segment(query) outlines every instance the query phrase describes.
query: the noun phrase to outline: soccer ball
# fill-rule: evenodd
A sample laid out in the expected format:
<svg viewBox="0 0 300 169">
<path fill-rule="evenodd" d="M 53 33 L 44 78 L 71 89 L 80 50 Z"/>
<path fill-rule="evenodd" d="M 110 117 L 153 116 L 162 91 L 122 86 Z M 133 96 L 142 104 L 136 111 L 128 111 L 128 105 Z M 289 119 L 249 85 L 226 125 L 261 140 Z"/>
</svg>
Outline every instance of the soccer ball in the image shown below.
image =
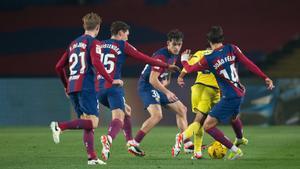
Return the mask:
<svg viewBox="0 0 300 169">
<path fill-rule="evenodd" d="M 219 142 L 217 141 L 213 142 L 208 148 L 208 152 L 209 156 L 213 159 L 221 159 L 225 156 L 227 152 L 227 148 Z"/>
</svg>

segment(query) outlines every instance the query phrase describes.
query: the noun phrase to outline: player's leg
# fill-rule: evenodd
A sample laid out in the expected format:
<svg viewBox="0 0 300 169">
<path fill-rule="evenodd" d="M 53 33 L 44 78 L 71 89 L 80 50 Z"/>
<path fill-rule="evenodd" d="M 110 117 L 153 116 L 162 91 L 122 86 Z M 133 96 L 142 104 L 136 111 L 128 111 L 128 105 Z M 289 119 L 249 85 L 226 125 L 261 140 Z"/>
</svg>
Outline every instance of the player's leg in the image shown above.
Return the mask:
<svg viewBox="0 0 300 169">
<path fill-rule="evenodd" d="M 138 143 L 133 139 L 132 134 L 131 116 L 131 107 L 125 103 L 125 115 L 123 129 L 126 140 L 127 141 L 128 151 L 129 152 L 132 154 L 139 156 L 143 156 L 145 155 L 144 151 L 139 148 L 139 143 Z"/>
<path fill-rule="evenodd" d="M 123 127 L 123 125 L 125 114 L 123 110 L 121 109 L 115 109 L 113 110 L 112 111 L 112 120 L 109 127 L 108 132 L 108 134 L 106 134 L 112 138 L 112 140 L 114 140 L 119 132 Z"/>
<path fill-rule="evenodd" d="M 235 141 L 234 142 L 235 145 L 238 146 L 243 145 L 247 145 L 248 143 L 248 139 L 246 139 L 243 135 L 243 125 L 241 120 L 239 116 L 238 115 L 239 111 L 240 112 L 240 106 L 236 108 L 235 113 L 231 121 L 231 125 L 235 133 L 236 137 Z M 242 102 L 243 98 L 241 101 Z"/>
<path fill-rule="evenodd" d="M 150 104 L 147 109 L 150 115 L 151 116 L 147 119 L 146 119 L 135 138 L 135 142 L 136 140 L 139 144 L 140 143 L 146 134 L 149 133 L 152 128 L 157 124 L 158 124 L 163 117 L 162 113 L 162 109 L 160 104 Z M 141 134 L 139 136 L 139 133 L 143 133 Z"/>
<path fill-rule="evenodd" d="M 160 104 L 160 96 L 158 92 L 158 91 L 153 88 L 149 89 L 146 89 L 140 86 L 138 91 L 139 95 L 143 102 L 145 109 L 147 109 L 150 115 L 150 117 L 144 121 L 143 125 L 137 133 L 133 141 L 129 143 L 128 152 L 134 155 L 139 156 L 143 156 L 146 154 L 139 147 L 139 145 L 145 136 L 162 118 L 162 110 Z"/>
<path fill-rule="evenodd" d="M 89 120 L 92 122 L 93 128 L 91 129 L 84 129 L 83 136 L 83 142 L 87 152 L 88 156 L 88 165 L 106 164 L 103 161 L 99 160 L 96 151 L 94 147 L 94 129 L 98 127 L 99 119 L 98 103 L 95 92 L 83 91 L 85 92 L 82 92 L 79 98 L 79 102 L 82 110 L 84 113 L 80 117 L 80 119 L 85 120 Z"/>
<path fill-rule="evenodd" d="M 125 116 L 125 106 L 124 89 L 121 87 L 114 87 L 110 89 L 109 90 L 108 95 L 108 99 L 110 108 L 112 111 L 112 120 L 110 124 L 108 132 L 108 136 L 111 137 L 112 140 L 114 140 L 117 135 L 122 128 L 123 128 L 123 124 Z"/>
<path fill-rule="evenodd" d="M 52 131 L 53 139 L 55 143 L 59 143 L 60 141 L 60 136 L 61 132 L 70 129 L 70 130 L 77 129 L 85 129 L 89 130 L 93 128 L 93 123 L 91 120 L 87 119 L 75 119 L 75 120 L 59 122 L 54 122 L 56 121 L 51 122 L 50 127 Z M 80 106 L 80 102 L 79 98 L 81 94 L 82 93 L 77 92 L 75 93 L 71 93 L 70 95 L 70 99 L 76 112 L 79 118 L 82 114 L 83 114 L 83 112 Z"/>
<path fill-rule="evenodd" d="M 223 99 L 215 106 L 206 119 L 204 123 L 204 130 L 216 140 L 218 141 L 228 148 L 232 152 L 228 157 L 228 159 L 233 160 L 239 158 L 243 155 L 242 151 L 236 146 L 225 136 L 223 132 L 216 127 L 218 123 L 218 121 L 220 121 L 224 123 L 228 123 L 233 115 L 234 115 L 235 108 L 240 106 L 240 99 L 239 98 L 235 99 Z"/>
<path fill-rule="evenodd" d="M 187 128 L 187 117 L 186 115 L 187 109 L 183 104 L 181 101 L 175 101 L 177 102 L 167 104 L 167 107 L 176 113 L 177 126 L 178 126 L 181 131 L 182 132 L 186 130 Z M 184 144 L 184 151 L 187 153 L 192 153 L 194 149 L 194 145 L 190 140 L 190 138 L 184 138 L 186 139 L 182 139 Z M 178 134 L 176 137 L 176 141 L 175 146 L 172 149 L 172 155 L 173 157 L 177 156 L 180 151 L 181 145 L 181 141 L 179 142 L 177 142 L 177 140 L 180 140 L 182 136 L 180 135 L 182 134 Z"/>
<path fill-rule="evenodd" d="M 201 126 L 201 123 L 199 123 L 205 119 L 204 115 L 198 110 L 202 110 L 201 107 L 200 103 L 202 99 L 203 92 L 204 86 L 200 84 L 196 84 L 191 87 L 191 97 L 192 109 L 193 111 L 196 115 L 194 120 L 182 134 L 182 136 L 183 140 L 184 140 L 193 136 L 194 134 L 194 147 L 193 151 L 196 156 L 194 156 L 198 158 L 203 155 L 202 154 L 200 151 L 200 153 L 194 150 L 197 148 L 195 147 L 195 143 L 197 143 L 196 145 L 199 145 L 199 143 L 195 142 L 195 141 L 202 140 L 199 138 L 195 136 L 197 135 L 195 135 L 199 130 Z M 204 105 L 207 106 L 207 104 Z M 179 142 L 178 140 L 177 142 Z"/>
<path fill-rule="evenodd" d="M 124 135 L 126 139 L 126 141 L 127 143 L 131 141 L 133 141 L 132 132 L 131 116 L 131 107 L 127 104 L 125 102 L 125 114 L 123 128 Z"/>
<path fill-rule="evenodd" d="M 191 138 L 195 132 L 196 133 L 198 131 L 201 125 L 200 126 L 200 121 L 203 117 L 203 114 L 199 112 L 198 113 L 197 112 L 194 120 L 193 123 L 190 124 L 184 132 L 182 132 L 183 138 L 184 139 Z"/>
<path fill-rule="evenodd" d="M 146 119 L 137 133 L 132 143 L 130 141 L 130 145 L 128 148 L 128 152 L 129 152 L 134 155 L 139 156 L 143 156 L 145 155 L 144 151 L 139 148 L 140 143 L 141 143 L 144 138 L 151 130 L 162 118 L 162 109 L 160 105 L 161 104 L 151 104 L 147 107 L 148 113 L 149 111 L 150 117 L 147 119 Z"/>
<path fill-rule="evenodd" d="M 162 114 L 162 110 L 160 102 L 161 97 L 158 91 L 154 89 L 150 89 L 152 90 L 139 90 L 139 94 L 143 102 L 145 109 L 149 112 L 150 116 L 149 118 L 145 120 L 137 134 L 135 138 L 136 143 L 140 143 L 146 134 L 161 120 L 163 116 Z"/>
<path fill-rule="evenodd" d="M 231 122 L 231 124 L 236 136 L 236 138 L 234 142 L 235 145 L 238 146 L 243 145 L 247 145 L 248 143 L 248 138 L 247 140 L 244 136 L 243 138 L 243 126 L 241 121 L 238 115 L 237 117 L 233 118 Z"/>
<path fill-rule="evenodd" d="M 172 111 L 176 113 L 176 119 L 177 125 L 181 131 L 184 131 L 187 127 L 188 126 L 187 123 L 187 109 L 185 105 L 180 101 L 179 100 L 177 101 L 176 102 L 167 104 L 167 107 L 172 110 Z"/>
<path fill-rule="evenodd" d="M 123 110 L 121 109 L 115 109 L 113 110 L 112 111 L 112 120 L 109 126 L 107 135 L 103 135 L 101 136 L 102 150 L 102 158 L 107 161 L 110 155 L 110 150 L 112 142 L 116 137 L 120 130 L 122 129 L 123 125 L 124 118 L 125 114 Z"/>
<path fill-rule="evenodd" d="M 107 135 L 103 135 L 101 136 L 102 150 L 102 158 L 107 161 L 110 156 L 110 150 L 112 142 L 116 137 L 119 132 L 122 128 L 123 126 L 123 122 L 125 114 L 122 109 L 116 109 L 112 110 L 112 120 L 109 126 Z"/>
<path fill-rule="evenodd" d="M 193 159 L 198 159 L 202 157 L 202 146 L 204 131 L 203 125 L 208 113 L 211 109 L 220 99 L 220 93 L 219 89 L 214 88 L 206 86 L 201 84 L 193 85 L 194 89 L 193 91 L 192 89 L 192 93 L 198 93 L 198 98 L 194 98 L 193 102 L 195 99 L 196 107 L 193 107 L 194 112 L 198 113 L 197 114 L 195 118 L 195 122 L 199 122 L 200 126 L 198 130 L 194 133 L 194 154 Z M 200 90 L 195 90 L 198 88 Z"/>
<path fill-rule="evenodd" d="M 102 157 L 104 160 L 108 160 L 110 153 L 110 149 L 112 142 L 123 127 L 123 125 L 125 114 L 124 112 L 125 108 L 124 93 L 123 88 L 119 87 L 113 87 L 109 89 L 108 89 L 107 93 L 108 103 L 109 101 L 109 106 L 112 112 L 112 120 L 109 126 L 107 135 L 102 135 L 101 138 L 101 142 L 103 147 L 102 150 Z"/>
<path fill-rule="evenodd" d="M 195 134 L 199 129 L 201 125 L 200 124 L 201 121 L 205 121 L 204 120 L 203 112 L 208 112 L 210 104 L 210 98 L 203 98 L 205 94 L 204 92 L 205 86 L 200 84 L 196 84 L 191 87 L 191 93 L 192 109 L 193 111 L 196 115 L 193 123 L 189 125 L 187 129 L 182 133 L 183 135 L 183 139 L 189 138 L 193 136 L 194 132 Z M 204 102 L 205 100 L 205 104 Z"/>
<path fill-rule="evenodd" d="M 97 154 L 94 148 L 94 129 L 97 128 L 99 120 L 97 116 L 93 115 L 83 115 L 79 118 L 86 120 L 91 120 L 93 123 L 93 129 L 84 129 L 83 134 L 83 142 L 87 152 L 88 156 L 88 163 L 91 163 L 91 161 L 94 161 L 98 159 Z"/>
<path fill-rule="evenodd" d="M 200 112 L 198 108 L 199 103 L 201 99 L 201 94 L 202 96 L 203 89 L 202 85 L 196 84 L 194 84 L 191 88 L 191 98 L 192 110 L 196 115 L 194 120 L 192 124 L 190 124 L 186 130 L 182 133 L 184 138 L 188 138 L 192 137 L 193 134 L 197 132 L 200 126 L 200 121 L 202 118 L 202 114 L 198 114 Z"/>
<path fill-rule="evenodd" d="M 223 144 L 225 146 L 229 149 L 234 152 L 237 152 L 238 150 L 238 148 L 225 136 L 223 132 L 216 127 L 218 123 L 218 120 L 216 118 L 209 115 L 208 116 L 204 123 L 204 130 L 216 140 Z"/>
<path fill-rule="evenodd" d="M 80 119 L 64 122 L 57 123 L 57 127 L 61 130 L 72 129 L 82 129 L 84 130 L 83 139 L 84 145 L 85 145 L 88 156 L 88 165 L 106 164 L 104 162 L 98 159 L 96 152 L 94 149 L 94 133 L 93 129 L 97 127 L 99 119 L 98 118 L 97 101 L 95 92 L 91 91 L 92 92 L 82 92 L 74 93 L 70 94 L 70 98 L 77 114 Z"/>
<path fill-rule="evenodd" d="M 194 132 L 194 156 L 193 154 L 192 159 L 201 159 L 202 157 L 202 150 L 204 130 L 203 125 L 201 125 L 201 126 L 195 134 Z"/>
<path fill-rule="evenodd" d="M 93 121 L 94 127 L 94 129 L 89 130 L 84 129 L 83 134 L 83 142 L 87 152 L 88 156 L 88 165 L 94 165 L 101 164 L 105 164 L 104 162 L 98 159 L 97 153 L 94 147 L 94 130 L 96 127 L 97 129 L 96 124 L 97 122 L 95 121 L 99 121 L 98 117 L 97 117 L 93 115 L 85 115 L 87 116 L 82 116 L 81 119 L 91 119 L 89 120 Z"/>
</svg>

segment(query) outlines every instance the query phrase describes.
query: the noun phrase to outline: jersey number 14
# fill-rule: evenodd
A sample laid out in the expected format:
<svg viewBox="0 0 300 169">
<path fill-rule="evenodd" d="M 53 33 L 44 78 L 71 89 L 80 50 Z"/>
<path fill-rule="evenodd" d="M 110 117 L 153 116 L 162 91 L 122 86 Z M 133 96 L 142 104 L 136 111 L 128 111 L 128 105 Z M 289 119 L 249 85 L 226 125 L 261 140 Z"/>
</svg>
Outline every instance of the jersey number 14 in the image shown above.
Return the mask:
<svg viewBox="0 0 300 169">
<path fill-rule="evenodd" d="M 234 83 L 235 87 L 239 81 L 239 77 L 238 76 L 237 71 L 234 64 L 231 64 L 230 67 L 231 76 L 229 76 L 229 75 L 226 70 L 227 69 L 223 69 L 220 71 L 220 75 L 221 74 L 227 79 Z"/>
</svg>

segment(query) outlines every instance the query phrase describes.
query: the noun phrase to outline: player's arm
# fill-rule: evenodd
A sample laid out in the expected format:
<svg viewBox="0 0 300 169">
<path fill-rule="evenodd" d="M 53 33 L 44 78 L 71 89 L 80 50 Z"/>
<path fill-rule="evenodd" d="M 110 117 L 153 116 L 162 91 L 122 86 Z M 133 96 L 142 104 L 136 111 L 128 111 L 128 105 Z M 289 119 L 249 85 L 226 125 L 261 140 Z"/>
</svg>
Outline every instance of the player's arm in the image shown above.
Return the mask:
<svg viewBox="0 0 300 169">
<path fill-rule="evenodd" d="M 186 74 L 187 74 L 187 70 L 186 72 L 185 68 L 183 68 L 180 74 L 177 79 L 177 82 L 180 87 L 183 87 L 185 84 L 184 79 L 183 79 Z M 188 61 L 188 64 L 191 65 L 192 65 L 198 62 L 199 60 L 199 58 L 196 54 L 198 53 L 194 54 Z"/>
<path fill-rule="evenodd" d="M 198 62 L 192 65 L 189 64 L 188 61 L 190 57 L 190 50 L 187 50 L 183 52 L 181 56 L 181 62 L 183 66 L 186 71 L 186 73 L 196 72 L 197 71 L 204 70 L 208 70 L 209 68 L 207 62 L 205 58 L 203 58 Z"/>
<path fill-rule="evenodd" d="M 66 51 L 62 56 L 58 62 L 57 63 L 55 69 L 57 74 L 61 80 L 63 84 L 65 89 L 67 88 L 67 77 L 65 68 L 68 63 L 68 52 Z"/>
<path fill-rule="evenodd" d="M 170 85 L 171 78 L 170 80 L 171 76 L 171 73 L 169 73 L 167 77 L 166 77 L 162 80 L 161 81 L 162 85 L 166 87 Z"/>
<path fill-rule="evenodd" d="M 235 54 L 238 59 L 238 61 L 240 61 L 243 65 L 247 67 L 247 69 L 254 73 L 263 79 L 264 79 L 268 89 L 271 90 L 275 87 L 274 86 L 272 80 L 265 75 L 261 70 L 261 69 L 257 67 L 254 63 L 245 56 L 238 47 L 233 45 L 234 51 Z"/>
<path fill-rule="evenodd" d="M 183 79 L 186 74 L 187 74 L 185 70 L 183 69 L 177 79 L 177 84 L 181 87 L 183 87 L 185 84 L 184 79 Z"/>
<path fill-rule="evenodd" d="M 161 67 L 166 68 L 171 71 L 179 71 L 179 68 L 175 65 L 170 65 L 166 63 L 160 61 L 150 57 L 137 50 L 131 45 L 127 42 L 125 42 L 125 45 L 124 50 L 127 55 L 132 57 L 141 61 L 149 64 L 154 66 L 158 66 Z"/>
<path fill-rule="evenodd" d="M 163 80 L 161 80 L 161 83 L 166 87 L 170 85 L 171 81 L 172 72 L 168 72 L 168 75 L 163 78 Z"/>
<path fill-rule="evenodd" d="M 168 76 L 167 76 L 165 80 L 164 78 L 163 84 L 166 88 L 169 84 L 170 86 L 171 80 L 172 72 L 168 72 Z"/>
<path fill-rule="evenodd" d="M 165 79 L 160 82 L 164 85 L 163 86 L 167 87 L 170 83 L 171 82 L 167 79 Z"/>
<path fill-rule="evenodd" d="M 101 50 L 100 46 L 95 43 L 95 40 L 94 42 L 91 46 L 90 55 L 91 53 L 91 60 L 93 65 L 96 69 L 99 74 L 103 76 L 105 80 L 106 80 L 110 83 L 114 82 L 113 81 L 113 80 L 110 76 L 105 69 L 103 64 L 102 64 L 100 60 Z"/>
<path fill-rule="evenodd" d="M 157 89 L 162 92 L 166 95 L 169 101 L 174 102 L 178 100 L 177 96 L 166 88 L 159 80 L 159 78 L 160 72 L 154 68 L 153 68 L 150 74 L 149 81 L 152 86 L 156 89 Z"/>
</svg>

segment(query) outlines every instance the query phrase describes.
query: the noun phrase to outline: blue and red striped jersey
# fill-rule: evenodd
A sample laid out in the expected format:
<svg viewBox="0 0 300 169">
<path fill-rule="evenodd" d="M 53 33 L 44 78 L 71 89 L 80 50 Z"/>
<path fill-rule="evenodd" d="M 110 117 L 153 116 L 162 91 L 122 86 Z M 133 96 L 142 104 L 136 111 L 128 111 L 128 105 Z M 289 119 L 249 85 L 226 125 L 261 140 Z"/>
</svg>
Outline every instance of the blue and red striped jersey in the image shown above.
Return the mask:
<svg viewBox="0 0 300 169">
<path fill-rule="evenodd" d="M 102 64 L 99 60 L 100 54 L 100 47 L 99 49 L 100 42 L 93 37 L 85 34 L 79 37 L 72 42 L 71 43 L 66 51 L 62 57 L 59 61 L 56 66 L 56 70 L 62 81 L 66 89 L 67 93 L 78 92 L 84 90 L 95 90 L 94 81 L 96 73 L 96 68 L 98 73 L 99 71 L 111 84 L 112 80 L 111 77 L 107 74 Z M 65 71 L 64 67 L 68 67 L 68 71 Z"/>
<path fill-rule="evenodd" d="M 207 55 L 197 63 L 190 67 L 186 61 L 182 61 L 182 63 L 188 72 L 192 72 L 202 70 L 210 70 L 215 76 L 219 86 L 221 90 L 222 96 L 224 98 L 228 98 L 241 97 L 245 95 L 245 87 L 241 84 L 239 79 L 237 67 L 237 63 L 240 62 L 251 71 L 259 76 L 264 79 L 268 78 L 257 66 L 244 55 L 238 47 L 234 45 L 228 44 L 214 50 L 211 54 Z"/>
<path fill-rule="evenodd" d="M 109 39 L 107 40 L 101 41 L 100 47 L 101 49 L 101 55 L 100 59 L 110 76 L 114 79 L 121 79 L 122 77 L 122 67 L 127 57 L 132 57 L 141 61 L 147 63 L 161 67 L 165 68 L 169 65 L 159 60 L 152 58 L 140 52 L 127 42 L 122 40 Z M 103 76 L 97 76 L 96 85 L 100 90 L 104 88 L 110 88 L 112 84 L 106 83 L 108 82 L 101 77 Z"/>
<path fill-rule="evenodd" d="M 164 68 L 163 68 L 156 66 L 152 66 L 148 64 L 144 67 L 144 68 L 142 72 L 139 80 L 144 82 L 146 83 L 144 84 L 149 83 L 150 86 L 149 79 L 151 71 L 155 71 L 160 73 L 159 78 L 159 80 L 164 80 L 169 76 L 169 72 Z M 165 47 L 158 50 L 154 53 L 152 57 L 156 59 L 158 59 L 162 61 L 163 62 L 167 63 L 171 65 L 171 64 L 175 64 L 177 60 L 178 56 L 178 55 L 171 54 L 168 50 L 167 47 Z"/>
</svg>

